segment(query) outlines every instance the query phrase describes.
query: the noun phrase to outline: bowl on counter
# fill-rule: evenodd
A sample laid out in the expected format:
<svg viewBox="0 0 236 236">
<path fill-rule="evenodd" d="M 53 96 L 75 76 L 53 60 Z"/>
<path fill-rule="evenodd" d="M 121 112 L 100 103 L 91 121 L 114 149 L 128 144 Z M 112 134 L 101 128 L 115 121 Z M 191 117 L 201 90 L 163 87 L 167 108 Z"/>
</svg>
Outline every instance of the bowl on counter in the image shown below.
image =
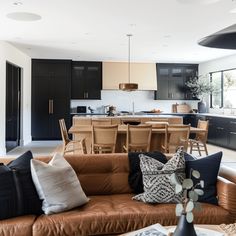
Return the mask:
<svg viewBox="0 0 236 236">
<path fill-rule="evenodd" d="M 128 125 L 126 124 L 133 125 L 138 125 L 142 122 L 138 121 L 126 120 L 128 121 L 123 121 L 123 124 Z"/>
</svg>

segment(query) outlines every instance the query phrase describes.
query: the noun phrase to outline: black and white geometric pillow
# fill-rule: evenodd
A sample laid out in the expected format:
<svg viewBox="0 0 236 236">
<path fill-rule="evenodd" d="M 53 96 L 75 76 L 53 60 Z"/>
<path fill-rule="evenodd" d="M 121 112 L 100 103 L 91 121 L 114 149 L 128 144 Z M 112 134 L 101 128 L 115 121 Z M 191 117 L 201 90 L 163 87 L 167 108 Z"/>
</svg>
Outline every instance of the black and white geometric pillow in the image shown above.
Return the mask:
<svg viewBox="0 0 236 236">
<path fill-rule="evenodd" d="M 172 173 L 176 173 L 176 174 L 181 184 L 185 178 L 185 162 L 183 148 L 179 148 L 172 158 L 165 164 L 162 163 L 154 159 L 144 155 L 140 153 L 140 166 L 143 176 L 144 192 L 133 197 L 133 199 L 141 201 L 148 203 L 175 203 L 180 202 L 182 196 L 182 192 L 178 194 L 175 193 L 175 186 L 170 182 L 170 177 Z"/>
</svg>

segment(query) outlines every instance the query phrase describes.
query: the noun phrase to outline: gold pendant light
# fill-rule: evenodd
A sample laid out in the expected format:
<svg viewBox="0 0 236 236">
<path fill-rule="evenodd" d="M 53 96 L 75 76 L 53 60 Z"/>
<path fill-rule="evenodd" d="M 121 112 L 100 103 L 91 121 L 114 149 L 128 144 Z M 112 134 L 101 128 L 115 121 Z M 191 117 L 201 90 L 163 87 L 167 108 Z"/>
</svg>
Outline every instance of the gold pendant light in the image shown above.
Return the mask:
<svg viewBox="0 0 236 236">
<path fill-rule="evenodd" d="M 138 89 L 138 84 L 136 83 L 130 83 L 130 36 L 131 38 L 132 34 L 127 34 L 129 40 L 127 41 L 129 42 L 128 47 L 128 83 L 120 83 L 119 85 L 119 89 L 125 91 L 134 91 Z"/>
</svg>

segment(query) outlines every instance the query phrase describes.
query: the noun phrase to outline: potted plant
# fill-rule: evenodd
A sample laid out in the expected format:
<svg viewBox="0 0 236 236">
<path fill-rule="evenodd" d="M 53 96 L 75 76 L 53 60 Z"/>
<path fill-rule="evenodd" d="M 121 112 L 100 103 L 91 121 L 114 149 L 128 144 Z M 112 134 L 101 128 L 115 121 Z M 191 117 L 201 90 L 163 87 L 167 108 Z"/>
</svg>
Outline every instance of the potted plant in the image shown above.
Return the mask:
<svg viewBox="0 0 236 236">
<path fill-rule="evenodd" d="M 202 113 L 206 112 L 206 105 L 204 101 L 203 102 L 204 97 L 208 96 L 215 90 L 213 85 L 209 80 L 207 75 L 203 76 L 196 76 L 192 78 L 189 79 L 185 84 L 188 88 L 191 93 L 192 93 L 194 97 L 198 98 L 200 100 L 198 104 L 198 112 Z"/>
</svg>

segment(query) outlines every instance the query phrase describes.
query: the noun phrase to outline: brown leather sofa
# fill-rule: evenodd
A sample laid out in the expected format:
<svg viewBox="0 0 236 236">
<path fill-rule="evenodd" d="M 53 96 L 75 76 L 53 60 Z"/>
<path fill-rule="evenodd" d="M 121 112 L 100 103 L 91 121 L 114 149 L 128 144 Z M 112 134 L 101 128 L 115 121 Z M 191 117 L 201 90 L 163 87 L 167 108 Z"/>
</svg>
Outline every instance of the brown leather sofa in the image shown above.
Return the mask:
<svg viewBox="0 0 236 236">
<path fill-rule="evenodd" d="M 158 222 L 163 225 L 172 225 L 176 224 L 178 219 L 175 215 L 175 204 L 157 204 L 153 205 L 140 202 L 131 199 L 133 195 L 128 183 L 129 165 L 127 154 L 102 154 L 96 155 L 68 155 L 66 158 L 77 173 L 83 189 L 90 199 L 86 205 L 59 214 L 35 216 L 33 215 L 23 216 L 0 221 L 0 235 L 9 236 L 72 236 L 103 235 L 120 234 L 126 232 L 135 230 Z M 194 212 L 195 220 L 194 222 L 198 224 L 212 224 L 231 223 L 236 221 L 236 172 L 230 168 L 222 167 L 218 178 L 217 189 L 219 202 L 219 206 L 202 203 L 202 210 L 199 212 Z M 41 160 L 48 162 L 51 157 L 42 157 Z M 1 159 L 1 162 L 6 162 L 10 159 Z"/>
</svg>

